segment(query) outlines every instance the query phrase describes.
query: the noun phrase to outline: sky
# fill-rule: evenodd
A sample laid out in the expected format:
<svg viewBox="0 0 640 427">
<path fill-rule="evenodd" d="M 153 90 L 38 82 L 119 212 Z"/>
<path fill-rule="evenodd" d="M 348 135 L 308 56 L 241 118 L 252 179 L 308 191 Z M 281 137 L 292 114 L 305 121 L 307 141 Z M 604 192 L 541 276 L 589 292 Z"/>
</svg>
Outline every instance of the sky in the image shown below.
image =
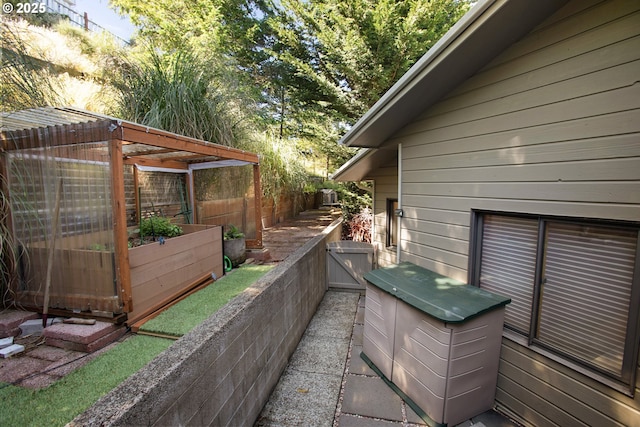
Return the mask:
<svg viewBox="0 0 640 427">
<path fill-rule="evenodd" d="M 70 7 L 80 14 L 87 13 L 90 21 L 92 21 L 125 40 L 129 40 L 135 31 L 135 28 L 128 18 L 123 18 L 109 6 L 108 0 L 75 0 L 75 6 Z"/>
</svg>

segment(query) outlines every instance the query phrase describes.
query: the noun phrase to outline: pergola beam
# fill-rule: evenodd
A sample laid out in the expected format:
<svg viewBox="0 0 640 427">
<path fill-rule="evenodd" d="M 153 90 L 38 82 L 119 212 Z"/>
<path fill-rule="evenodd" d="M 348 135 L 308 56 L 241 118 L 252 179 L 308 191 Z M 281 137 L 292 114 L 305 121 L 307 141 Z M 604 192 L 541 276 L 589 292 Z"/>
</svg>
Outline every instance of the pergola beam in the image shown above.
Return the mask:
<svg viewBox="0 0 640 427">
<path fill-rule="evenodd" d="M 130 123 L 121 123 L 120 128 L 121 134 L 120 138 L 124 141 L 133 142 L 158 147 L 208 156 L 213 156 L 225 159 L 231 159 L 240 160 L 255 164 L 259 164 L 259 158 L 256 154 L 233 148 L 214 144 L 209 144 L 196 139 L 178 135 L 163 131 L 157 130 L 150 131 L 146 127 Z"/>
<path fill-rule="evenodd" d="M 182 170 L 188 170 L 190 166 L 186 163 L 173 160 L 153 159 L 154 158 L 135 157 L 125 156 L 124 160 L 124 164 L 146 166 L 151 167 L 166 168 Z"/>
</svg>

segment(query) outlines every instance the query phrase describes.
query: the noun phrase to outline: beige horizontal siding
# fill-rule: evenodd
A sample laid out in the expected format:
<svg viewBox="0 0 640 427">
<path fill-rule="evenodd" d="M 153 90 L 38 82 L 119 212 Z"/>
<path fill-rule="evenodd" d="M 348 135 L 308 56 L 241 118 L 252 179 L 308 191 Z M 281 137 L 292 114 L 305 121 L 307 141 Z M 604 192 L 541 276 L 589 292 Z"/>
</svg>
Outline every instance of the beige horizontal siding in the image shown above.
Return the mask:
<svg viewBox="0 0 640 427">
<path fill-rule="evenodd" d="M 573 153 L 576 159 L 595 159 L 619 156 L 634 156 L 637 152 L 636 135 L 631 135 L 628 144 L 615 140 L 616 150 L 610 150 L 611 145 L 610 138 L 619 138 L 640 132 L 640 123 L 637 108 L 614 113 L 562 122 L 551 123 L 533 127 L 513 129 L 507 131 L 454 139 L 441 139 L 423 138 L 421 143 L 407 146 L 404 150 L 406 162 L 422 162 L 433 158 L 435 162 L 447 160 L 435 157 L 456 154 L 464 154 L 469 162 L 486 150 L 493 160 L 515 164 L 521 164 L 530 159 L 534 161 L 538 159 L 528 156 L 544 156 L 547 151 L 551 155 Z M 408 163 L 411 170 L 415 168 Z"/>
<path fill-rule="evenodd" d="M 403 176 L 406 183 L 457 183 L 470 181 L 476 183 L 495 183 L 506 182 L 510 183 L 525 182 L 557 182 L 606 181 L 640 180 L 640 169 L 636 158 L 615 158 L 594 160 L 557 162 L 552 159 L 545 163 L 531 164 L 501 165 L 488 165 L 481 167 L 459 166 L 461 163 L 453 164 L 451 168 L 414 171 L 406 172 Z M 634 143 L 640 156 L 640 148 L 637 143 L 637 137 L 629 136 L 630 143 Z M 612 151 L 609 146 L 608 153 Z"/>
<path fill-rule="evenodd" d="M 589 1 L 571 2 L 392 138 L 389 144 L 402 143 L 402 207 L 401 260 L 413 262 L 460 280 L 467 280 L 470 222 L 472 209 L 619 220 L 640 221 L 640 3 L 636 0 Z M 526 424 L 535 426 L 640 425 L 639 390 L 635 399 L 505 338 L 497 397 L 498 406 Z M 376 239 L 384 239 L 386 199 L 394 192 L 397 182 L 388 175 L 376 182 Z"/>
<path fill-rule="evenodd" d="M 507 165 L 515 167 L 521 167 L 528 164 L 548 164 L 553 167 L 564 159 L 571 158 L 570 162 L 628 158 L 635 159 L 640 151 L 637 134 L 640 130 L 640 121 L 636 121 L 638 130 L 634 133 L 565 141 L 549 144 L 526 145 L 502 148 L 498 147 L 482 149 L 475 144 L 481 137 L 474 141 L 474 147 L 479 151 L 455 152 L 448 154 L 436 154 L 429 156 L 407 158 L 406 165 L 410 173 L 419 169 L 421 171 L 458 169 L 462 172 L 471 168 Z M 452 142 L 450 150 L 461 148 L 459 144 Z M 445 148 L 434 144 L 433 148 Z M 460 173 L 458 179 L 465 176 Z M 621 123 L 620 128 L 625 128 Z"/>
<path fill-rule="evenodd" d="M 397 166 L 392 166 L 378 169 L 373 176 L 375 192 L 373 209 L 374 211 L 374 232 L 372 238 L 372 243 L 376 246 L 377 260 L 377 264 L 381 267 L 396 263 L 396 254 L 395 250 L 391 250 L 386 247 L 387 220 L 386 211 L 386 207 L 387 199 L 398 199 L 398 171 Z"/>
<path fill-rule="evenodd" d="M 429 211 L 425 210 L 423 213 L 416 215 L 420 218 L 429 218 L 429 220 L 425 220 L 413 218 L 404 218 L 403 223 L 405 228 L 414 229 L 418 229 L 422 232 L 438 237 L 444 237 L 463 241 L 466 247 L 469 234 L 468 215 L 460 215 L 461 218 L 465 218 L 466 222 L 463 224 L 455 224 L 450 212 L 444 211 Z M 411 240 L 411 235 L 407 237 Z M 456 215 L 459 213 L 452 213 Z"/>
<path fill-rule="evenodd" d="M 638 60 L 629 60 L 632 52 L 640 48 L 640 37 L 635 37 L 621 48 L 626 57 L 620 60 L 620 65 L 611 66 L 609 61 L 608 68 L 595 71 L 575 77 L 559 80 L 556 73 L 552 81 L 547 81 L 543 78 L 530 79 L 520 82 L 525 79 L 522 75 L 517 79 L 509 79 L 501 82 L 498 93 L 485 94 L 486 101 L 479 103 L 481 97 L 473 99 L 476 104 L 464 108 L 454 114 L 439 114 L 430 118 L 428 126 L 443 127 L 463 121 L 472 121 L 486 118 L 487 113 L 496 116 L 521 111 L 526 111 L 536 107 L 566 101 L 568 95 L 573 99 L 577 99 L 603 92 L 609 91 L 634 84 L 637 74 Z M 589 56 L 584 54 L 579 60 L 591 62 L 591 60 L 603 63 L 602 56 L 611 52 L 590 52 Z M 575 67 L 579 65 L 576 58 L 575 64 L 560 64 L 557 68 Z M 448 102 L 460 101 L 460 96 Z M 544 76 L 548 72 L 554 72 L 554 70 L 545 70 Z M 532 86 L 526 90 L 525 86 Z M 538 83 L 534 80 L 543 80 Z M 453 106 L 446 104 L 449 108 Z"/>
<path fill-rule="evenodd" d="M 426 185 L 415 183 L 403 183 L 403 194 L 435 196 L 460 197 L 477 197 L 490 198 L 498 201 L 502 199 L 521 199 L 566 202 L 624 203 L 633 204 L 640 204 L 640 191 L 638 191 L 638 182 L 628 181 L 608 181 L 604 183 L 595 184 L 595 182 L 538 182 L 518 182 L 508 183 L 504 182 L 484 183 L 431 183 Z"/>
<path fill-rule="evenodd" d="M 495 105 L 485 105 L 484 117 L 467 114 L 463 111 L 454 118 L 448 115 L 440 116 L 408 126 L 403 134 L 402 142 L 408 147 L 417 144 L 424 140 L 439 141 L 458 139 L 547 125 L 632 110 L 640 109 L 640 84 L 630 80 L 625 85 L 613 90 L 593 94 L 551 103 L 547 103 L 543 98 L 538 100 L 539 105 L 523 110 L 494 115 L 491 112 Z M 501 104 L 498 99 L 491 104 Z M 448 113 L 454 115 L 459 111 Z M 636 67 L 640 63 L 635 61 Z"/>
<path fill-rule="evenodd" d="M 600 47 L 611 41 L 615 37 L 629 30 L 628 25 L 633 25 L 633 21 L 627 21 L 628 17 L 638 12 L 637 5 L 637 0 L 594 1 L 592 6 L 583 8 L 588 2 L 572 1 L 569 5 L 532 31 L 528 37 L 524 38 L 514 45 L 512 49 L 506 50 L 486 67 L 485 71 L 524 56 L 535 58 L 537 63 L 545 64 L 554 59 L 562 60 L 571 56 L 585 46 L 590 47 Z M 554 44 L 561 46 L 566 53 L 554 55 L 548 53 L 559 53 L 551 48 Z M 545 50 L 541 58 L 534 56 L 539 52 Z"/>
<path fill-rule="evenodd" d="M 429 209 L 441 205 L 445 215 L 457 216 L 462 215 L 470 222 L 470 209 L 497 210 L 508 212 L 520 212 L 544 215 L 548 215 L 618 219 L 623 220 L 637 220 L 639 217 L 638 204 L 616 204 L 613 210 L 611 204 L 578 202 L 574 203 L 557 203 L 556 201 L 538 200 L 504 199 L 498 202 L 494 199 L 475 197 L 410 196 L 406 195 L 403 198 L 405 217 L 402 224 L 407 224 L 407 218 L 417 218 L 416 213 L 419 208 Z"/>
<path fill-rule="evenodd" d="M 403 238 L 410 235 L 412 247 L 407 246 L 408 255 L 433 268 L 451 266 L 461 269 L 459 255 L 466 256 L 466 251 L 452 254 L 444 247 L 442 256 L 438 256 L 430 233 L 414 220 L 427 218 L 418 209 L 458 211 L 468 223 L 471 208 L 630 220 L 639 219 L 640 191 L 640 119 L 640 84 L 636 83 L 640 72 L 640 39 L 637 29 L 640 24 L 640 13 L 632 13 L 629 2 L 614 2 L 606 5 L 601 4 L 581 11 L 579 21 L 599 22 L 605 7 L 615 9 L 611 21 L 590 30 L 585 26 L 572 28 L 573 33 L 548 27 L 543 31 L 534 32 L 535 43 L 524 40 L 509 51 L 529 45 L 524 54 L 517 52 L 501 56 L 501 64 L 489 66 L 462 86 L 455 94 L 434 107 L 413 124 L 404 129 L 395 140 L 403 144 L 403 208 L 405 212 Z M 574 56 L 564 62 L 539 60 L 549 54 L 554 57 L 570 51 Z M 542 39 L 542 33 L 560 35 L 569 39 Z M 558 23 L 573 22 L 574 17 L 567 17 Z M 466 272 L 462 268 L 456 275 L 462 279 Z"/>
<path fill-rule="evenodd" d="M 597 26 L 584 31 L 582 24 L 586 22 L 579 15 L 570 20 L 560 22 L 560 30 L 566 33 L 566 37 L 549 38 L 545 31 L 533 32 L 493 61 L 475 75 L 473 79 L 457 88 L 449 94 L 443 104 L 448 105 L 456 96 L 465 96 L 486 86 L 491 85 L 493 90 L 491 94 L 484 93 L 473 102 L 484 102 L 490 99 L 496 99 L 502 95 L 520 92 L 551 83 L 561 81 L 623 63 L 629 54 L 626 40 L 637 36 L 634 28 L 637 10 L 633 4 L 634 0 L 612 2 L 600 2 L 602 7 L 612 8 L 621 11 L 612 20 L 603 25 Z M 602 10 L 590 10 L 591 18 L 601 19 Z M 444 107 L 440 106 L 425 114 L 432 115 L 437 114 Z M 550 73 L 537 74 L 537 71 L 543 68 Z M 520 88 L 513 91 L 504 91 L 509 87 Z"/>
<path fill-rule="evenodd" d="M 529 421 L 538 426 L 551 425 L 574 426 L 635 426 L 640 418 L 640 399 L 624 396 L 593 380 L 584 377 L 569 369 L 517 344 L 507 339 L 503 339 L 497 397 L 497 401 L 504 402 L 508 408 L 516 407 L 521 408 L 525 406 L 536 410 L 530 413 L 537 415 Z M 562 402 L 562 408 L 555 407 L 556 402 Z"/>
</svg>

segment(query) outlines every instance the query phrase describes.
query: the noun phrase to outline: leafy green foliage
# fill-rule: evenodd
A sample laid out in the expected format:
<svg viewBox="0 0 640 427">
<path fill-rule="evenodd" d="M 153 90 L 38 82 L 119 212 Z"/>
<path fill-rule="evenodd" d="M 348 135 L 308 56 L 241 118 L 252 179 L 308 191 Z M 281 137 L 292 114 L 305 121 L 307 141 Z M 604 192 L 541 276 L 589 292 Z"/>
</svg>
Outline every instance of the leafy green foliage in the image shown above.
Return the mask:
<svg viewBox="0 0 640 427">
<path fill-rule="evenodd" d="M 275 41 L 269 48 L 274 58 L 282 62 L 281 69 L 287 69 L 298 78 L 283 82 L 292 98 L 321 114 L 331 113 L 333 120 L 354 121 L 378 100 L 468 9 L 469 2 L 456 0 L 332 0 L 328 1 L 282 0 L 274 18 L 270 20 Z"/>
<path fill-rule="evenodd" d="M 183 231 L 181 227 L 172 223 L 168 218 L 152 216 L 148 218 L 143 218 L 140 225 L 140 233 L 145 236 L 152 236 L 175 237 L 182 235 Z"/>
<path fill-rule="evenodd" d="M 260 154 L 260 160 L 261 182 L 264 196 L 275 199 L 283 193 L 288 192 L 300 191 L 309 178 L 308 174 L 305 168 L 300 154 L 295 145 L 294 141 L 278 139 L 268 132 L 262 135 L 256 135 L 255 139 L 245 142 L 240 148 L 250 151 L 256 152 Z"/>
<path fill-rule="evenodd" d="M 113 4 L 131 16 L 134 21 L 143 27 L 140 37 L 162 51 L 171 53 L 184 49 L 208 60 L 220 75 L 231 73 L 238 76 L 236 81 L 261 99 L 256 115 L 279 139 L 310 138 L 317 144 L 336 144 L 335 133 L 339 135 L 374 103 L 387 90 L 456 22 L 469 7 L 469 0 L 284 0 L 276 2 L 261 0 L 196 0 L 188 4 L 166 0 L 143 2 L 132 0 L 113 0 Z"/>
<path fill-rule="evenodd" d="M 244 233 L 234 225 L 229 225 L 223 236 L 224 240 L 230 240 L 237 239 L 245 237 Z"/>
<path fill-rule="evenodd" d="M 102 84 L 101 97 L 116 99 L 98 104 L 92 99 L 83 104 L 71 102 L 55 77 L 61 67 L 51 63 L 33 62 L 24 42 L 3 31 L 3 41 L 16 55 L 5 50 L 3 57 L 2 105 L 2 109 L 18 109 L 36 106 L 74 104 L 84 108 L 200 139 L 260 153 L 264 196 L 275 199 L 284 192 L 302 190 L 310 179 L 309 172 L 328 178 L 329 174 L 353 155 L 354 151 L 337 143 L 341 135 L 432 46 L 469 7 L 471 0 L 283 0 L 276 2 L 265 0 L 196 0 L 192 2 L 112 0 L 112 6 L 129 15 L 141 28 L 134 46 L 123 52 L 106 43 L 99 44 L 81 30 L 61 29 L 73 46 L 99 66 L 92 70 L 65 66 L 64 70 Z M 346 210 L 350 216 L 366 197 L 358 191 L 345 190 Z"/>
<path fill-rule="evenodd" d="M 134 0 L 111 0 L 111 4 L 129 16 L 132 22 L 140 28 L 140 37 L 146 40 L 150 44 L 168 52 L 178 49 L 209 46 L 215 50 L 220 46 L 222 29 L 218 22 L 222 22 L 223 18 L 219 1 L 197 0 L 186 2 L 167 0 L 142 1 Z"/>
<path fill-rule="evenodd" d="M 371 199 L 372 188 L 370 183 L 366 182 L 357 183 L 353 182 L 325 182 L 322 187 L 326 188 L 333 189 L 337 194 L 343 212 L 343 216 L 347 222 L 351 220 L 353 216 L 359 213 L 372 205 L 372 197 Z"/>
</svg>

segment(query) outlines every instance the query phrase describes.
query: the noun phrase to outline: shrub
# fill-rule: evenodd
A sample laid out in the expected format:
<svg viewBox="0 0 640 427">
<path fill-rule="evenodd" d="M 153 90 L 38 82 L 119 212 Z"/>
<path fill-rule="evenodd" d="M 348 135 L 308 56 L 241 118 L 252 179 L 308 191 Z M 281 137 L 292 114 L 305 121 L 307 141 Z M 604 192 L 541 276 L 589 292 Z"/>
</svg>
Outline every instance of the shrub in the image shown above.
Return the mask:
<svg viewBox="0 0 640 427">
<path fill-rule="evenodd" d="M 350 221 L 347 222 L 348 228 L 348 236 L 350 240 L 362 242 L 371 243 L 371 233 L 373 221 L 373 215 L 371 209 L 365 207 L 361 212 L 353 216 Z"/>
<path fill-rule="evenodd" d="M 140 231 L 141 235 L 150 236 L 150 235 L 168 237 L 166 238 L 179 236 L 183 234 L 182 228 L 170 222 L 169 218 L 159 217 L 150 217 L 148 218 L 142 219 L 140 226 Z"/>
<path fill-rule="evenodd" d="M 244 233 L 241 232 L 238 228 L 233 225 L 229 225 L 229 227 L 226 232 L 225 230 L 224 236 L 224 240 L 231 240 L 244 237 Z"/>
</svg>

